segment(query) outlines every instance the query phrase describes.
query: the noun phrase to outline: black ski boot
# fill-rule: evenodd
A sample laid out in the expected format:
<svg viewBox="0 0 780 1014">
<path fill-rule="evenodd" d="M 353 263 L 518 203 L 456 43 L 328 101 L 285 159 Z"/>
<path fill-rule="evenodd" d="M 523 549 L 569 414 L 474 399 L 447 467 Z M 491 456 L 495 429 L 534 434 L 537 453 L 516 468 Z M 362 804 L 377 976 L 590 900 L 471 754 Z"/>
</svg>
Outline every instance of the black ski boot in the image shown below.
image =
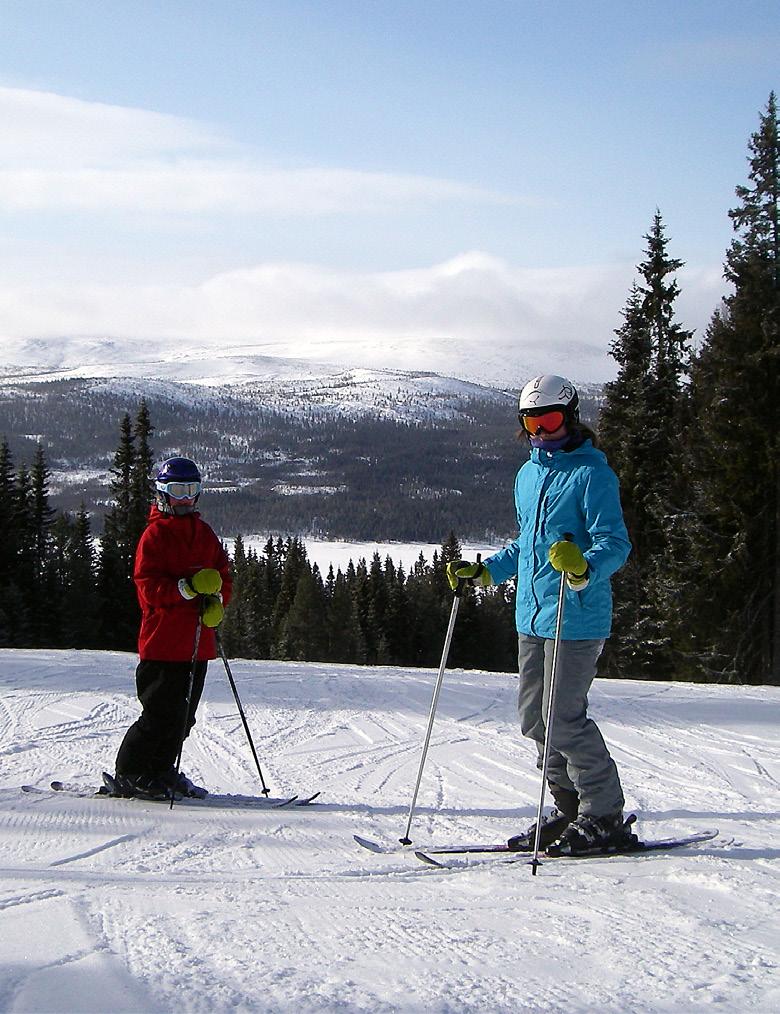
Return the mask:
<svg viewBox="0 0 780 1014">
<path fill-rule="evenodd" d="M 178 778 L 175 783 L 175 791 L 177 796 L 203 799 L 208 796 L 208 790 L 204 787 L 199 786 L 192 782 L 183 772 L 179 772 Z M 172 775 L 175 779 L 175 770 Z"/>
<path fill-rule="evenodd" d="M 123 798 L 138 798 L 154 800 L 165 800 L 171 798 L 171 789 L 164 779 L 146 774 L 121 774 L 117 772 L 114 776 L 103 773 L 103 781 L 110 795 Z"/>
<path fill-rule="evenodd" d="M 638 838 L 629 829 L 635 818 L 631 817 L 624 821 L 622 810 L 612 814 L 601 816 L 581 815 L 566 828 L 558 840 L 547 847 L 546 852 L 548 856 L 570 856 L 594 854 L 607 854 L 611 851 L 629 849 L 638 843 Z"/>
<path fill-rule="evenodd" d="M 545 849 L 559 838 L 564 831 L 577 816 L 579 801 L 577 793 L 552 783 L 548 783 L 552 795 L 555 801 L 556 805 L 549 815 L 542 817 L 542 823 L 540 835 L 540 848 Z M 535 821 L 526 831 L 510 838 L 507 843 L 509 851 L 533 851 L 535 845 L 537 825 Z"/>
<path fill-rule="evenodd" d="M 108 795 L 121 798 L 132 798 L 135 794 L 135 778 L 118 773 L 111 775 L 107 772 L 103 772 L 102 777 L 104 788 L 100 790 Z"/>
</svg>

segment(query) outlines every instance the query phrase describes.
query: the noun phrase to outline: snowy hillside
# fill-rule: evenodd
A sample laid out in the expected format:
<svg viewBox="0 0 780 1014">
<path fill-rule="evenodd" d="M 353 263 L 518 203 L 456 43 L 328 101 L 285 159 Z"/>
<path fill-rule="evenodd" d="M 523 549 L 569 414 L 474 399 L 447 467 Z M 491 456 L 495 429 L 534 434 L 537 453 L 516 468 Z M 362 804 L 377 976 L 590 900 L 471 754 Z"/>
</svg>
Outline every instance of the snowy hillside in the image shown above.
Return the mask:
<svg viewBox="0 0 780 1014">
<path fill-rule="evenodd" d="M 353 369 L 413 373 L 430 373 L 497 388 L 520 388 L 525 379 L 542 372 L 567 372 L 576 382 L 600 384 L 614 376 L 613 364 L 605 354 L 605 346 L 556 342 L 461 340 L 442 338 L 383 340 L 354 336 L 328 341 L 301 340 L 259 342 L 255 343 L 195 340 L 183 335 L 180 339 L 137 339 L 102 337 L 70 337 L 39 339 L 5 338 L 1 376 L 23 380 L 121 376 L 183 382 L 213 386 L 257 381 L 317 378 Z"/>
<path fill-rule="evenodd" d="M 435 676 L 431 671 L 237 661 L 233 668 L 273 793 L 322 791 L 317 807 L 268 811 L 97 799 L 21 793 L 22 782 L 45 786 L 54 776 L 88 783 L 111 762 L 124 729 L 138 712 L 132 689 L 134 656 L 115 653 L 0 651 L 0 1009 L 5 1011 L 380 1012 L 584 1012 L 777 1011 L 780 1007 L 778 874 L 780 857 L 780 689 L 600 681 L 592 693 L 592 709 L 613 749 L 640 832 L 648 838 L 717 826 L 718 840 L 670 855 L 546 862 L 535 878 L 525 863 L 486 862 L 465 870 L 436 871 L 408 855 L 372 855 L 353 844 L 353 833 L 393 842 L 403 833 Z M 539 788 L 530 748 L 520 737 L 514 713 L 515 677 L 456 671 L 447 674 L 412 835 L 416 843 L 505 838 L 532 818 Z M 185 749 L 184 769 L 216 792 L 261 793 L 222 667 L 212 664 L 198 726 Z"/>
</svg>

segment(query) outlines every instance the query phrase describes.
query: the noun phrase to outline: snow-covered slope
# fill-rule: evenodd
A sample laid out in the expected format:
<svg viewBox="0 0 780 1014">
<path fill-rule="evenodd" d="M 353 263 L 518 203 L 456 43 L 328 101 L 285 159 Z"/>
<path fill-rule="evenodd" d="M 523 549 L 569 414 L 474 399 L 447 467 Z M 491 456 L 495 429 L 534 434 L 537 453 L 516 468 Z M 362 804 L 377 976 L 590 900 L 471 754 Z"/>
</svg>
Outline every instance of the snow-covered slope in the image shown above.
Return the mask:
<svg viewBox="0 0 780 1014">
<path fill-rule="evenodd" d="M 233 669 L 272 791 L 323 791 L 317 809 L 261 812 L 22 794 L 23 781 L 45 786 L 53 776 L 89 782 L 111 762 L 124 729 L 138 712 L 132 689 L 135 657 L 114 652 L 0 651 L 0 1009 L 5 1011 L 382 1012 L 563 1012 L 775 1011 L 780 1009 L 778 874 L 780 870 L 780 755 L 776 735 L 780 712 L 780 689 L 600 681 L 592 693 L 592 708 L 620 766 L 630 806 L 647 838 L 718 826 L 717 841 L 671 855 L 546 862 L 535 878 L 523 862 L 439 873 L 408 855 L 373 856 L 352 843 L 353 833 L 394 842 L 404 830 L 435 674 L 424 670 L 235 661 Z M 531 819 L 539 792 L 531 747 L 521 739 L 514 714 L 515 677 L 457 670 L 447 674 L 411 836 L 418 842 L 504 838 Z M 213 663 L 198 725 L 184 752 L 185 770 L 217 791 L 261 794 L 225 674 Z"/>
</svg>

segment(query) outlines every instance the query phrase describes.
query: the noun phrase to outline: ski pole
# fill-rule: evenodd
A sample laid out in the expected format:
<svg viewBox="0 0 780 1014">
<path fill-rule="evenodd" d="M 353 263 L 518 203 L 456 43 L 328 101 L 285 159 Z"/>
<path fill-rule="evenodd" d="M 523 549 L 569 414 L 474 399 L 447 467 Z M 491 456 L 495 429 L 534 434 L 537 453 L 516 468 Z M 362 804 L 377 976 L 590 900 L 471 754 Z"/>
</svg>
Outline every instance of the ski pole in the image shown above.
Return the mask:
<svg viewBox="0 0 780 1014">
<path fill-rule="evenodd" d="M 248 724 L 238 693 L 222 643 L 219 631 L 215 630 L 217 648 L 225 667 L 226 672 L 236 703 L 259 775 L 262 786 L 262 791 L 265 796 L 268 796 L 270 790 L 266 786 L 258 757 Z"/>
<path fill-rule="evenodd" d="M 190 670 L 179 749 L 175 765 L 176 779 L 171 789 L 170 809 L 173 809 L 176 788 L 179 778 L 184 741 L 187 735 L 189 714 L 192 697 L 199 646 L 202 628 L 202 608 L 199 612 L 196 626 L 192 659 Z"/>
<path fill-rule="evenodd" d="M 443 680 L 447 660 L 464 583 L 459 579 L 458 584 L 454 592 L 453 601 L 440 664 L 431 704 L 427 730 L 423 746 L 416 783 L 410 806 L 405 835 L 400 839 L 400 843 L 406 845 L 412 844 L 409 835 L 416 802 L 431 737 L 438 700 Z M 476 562 L 480 562 L 479 555 Z"/>
<path fill-rule="evenodd" d="M 561 571 L 556 617 L 556 623 L 548 703 L 545 728 L 545 737 L 543 753 L 541 787 L 537 815 L 536 828 L 533 857 L 531 861 L 532 875 L 536 875 L 538 866 L 542 864 L 538 859 L 541 839 L 542 817 L 544 802 L 554 713 L 555 694 L 557 683 L 557 670 L 559 649 L 561 637 L 566 587 L 566 571 Z M 571 541 L 573 537 L 571 533 L 565 533 L 565 541 Z"/>
</svg>

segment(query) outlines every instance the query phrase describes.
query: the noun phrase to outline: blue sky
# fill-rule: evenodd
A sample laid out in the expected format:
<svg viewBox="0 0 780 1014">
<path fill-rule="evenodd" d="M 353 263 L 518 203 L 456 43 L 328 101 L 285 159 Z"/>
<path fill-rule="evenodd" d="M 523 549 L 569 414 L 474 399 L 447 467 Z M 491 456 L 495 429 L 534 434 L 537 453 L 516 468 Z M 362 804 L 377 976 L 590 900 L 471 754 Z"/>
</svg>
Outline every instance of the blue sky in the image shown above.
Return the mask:
<svg viewBox="0 0 780 1014">
<path fill-rule="evenodd" d="M 325 328 L 397 334 L 415 330 L 409 295 L 426 286 L 453 309 L 418 323 L 421 335 L 458 328 L 458 277 L 485 303 L 485 338 L 561 333 L 609 343 L 656 207 L 660 208 L 672 240 L 671 252 L 684 260 L 682 311 L 701 330 L 722 291 L 720 268 L 732 232 L 727 213 L 746 174 L 747 140 L 779 78 L 780 6 L 775 2 L 521 2 L 446 2 L 203 0 L 0 0 L 0 148 L 5 179 L 0 190 L 0 327 L 9 337 L 104 332 L 142 337 L 197 332 L 202 339 L 296 337 L 303 316 L 318 314 Z M 374 295 L 361 308 L 353 293 L 364 284 Z M 560 292 L 576 294 L 559 315 Z"/>
</svg>

